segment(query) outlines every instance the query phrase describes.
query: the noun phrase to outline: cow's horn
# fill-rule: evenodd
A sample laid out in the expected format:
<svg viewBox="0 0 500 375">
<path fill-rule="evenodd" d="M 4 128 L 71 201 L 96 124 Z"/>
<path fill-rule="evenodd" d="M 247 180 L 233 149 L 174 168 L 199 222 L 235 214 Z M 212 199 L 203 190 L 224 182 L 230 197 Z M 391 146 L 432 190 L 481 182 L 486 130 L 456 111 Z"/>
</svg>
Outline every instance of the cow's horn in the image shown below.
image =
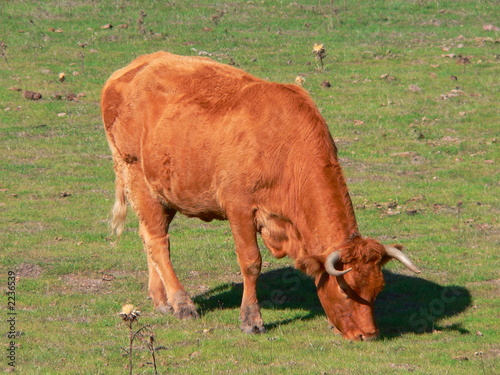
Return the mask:
<svg viewBox="0 0 500 375">
<path fill-rule="evenodd" d="M 336 251 L 332 252 L 326 259 L 325 264 L 325 269 L 327 273 L 333 276 L 341 276 L 347 273 L 353 269 L 351 268 L 344 270 L 340 271 L 335 268 L 335 264 L 340 261 L 340 251 Z"/>
<path fill-rule="evenodd" d="M 398 260 L 409 269 L 413 272 L 417 274 L 421 272 L 404 253 L 398 249 L 394 247 L 386 245 L 384 245 L 386 252 L 387 255 L 393 258 Z"/>
</svg>

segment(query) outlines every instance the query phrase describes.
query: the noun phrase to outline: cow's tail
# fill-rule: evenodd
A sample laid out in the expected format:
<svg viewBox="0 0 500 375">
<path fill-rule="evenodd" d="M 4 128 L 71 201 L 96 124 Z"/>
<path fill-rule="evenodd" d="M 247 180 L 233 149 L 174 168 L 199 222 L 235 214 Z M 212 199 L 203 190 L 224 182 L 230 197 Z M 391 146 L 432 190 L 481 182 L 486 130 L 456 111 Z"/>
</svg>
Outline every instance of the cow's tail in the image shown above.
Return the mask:
<svg viewBox="0 0 500 375">
<path fill-rule="evenodd" d="M 113 208 L 111 213 L 110 226 L 112 235 L 116 236 L 115 244 L 117 242 L 123 232 L 125 224 L 125 220 L 127 215 L 127 199 L 125 189 L 125 184 L 119 173 L 116 177 L 115 190 L 115 200 Z"/>
</svg>

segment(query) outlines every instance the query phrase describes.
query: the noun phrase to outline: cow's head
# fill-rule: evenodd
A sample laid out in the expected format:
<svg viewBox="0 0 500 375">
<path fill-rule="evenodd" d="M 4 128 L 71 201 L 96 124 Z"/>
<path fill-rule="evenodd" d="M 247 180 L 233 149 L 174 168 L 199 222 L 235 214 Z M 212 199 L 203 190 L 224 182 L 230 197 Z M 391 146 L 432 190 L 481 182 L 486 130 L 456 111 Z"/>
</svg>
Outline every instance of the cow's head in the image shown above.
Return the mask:
<svg viewBox="0 0 500 375">
<path fill-rule="evenodd" d="M 378 331 L 374 318 L 373 307 L 376 296 L 380 293 L 384 285 L 384 281 L 381 269 L 383 265 L 392 259 L 397 259 L 416 274 L 421 272 L 397 247 L 385 246 L 374 240 L 357 237 L 339 248 L 322 254 L 306 256 L 295 261 L 297 268 L 314 277 L 319 298 L 329 321 L 344 337 L 350 340 L 369 340 L 377 337 Z"/>
</svg>

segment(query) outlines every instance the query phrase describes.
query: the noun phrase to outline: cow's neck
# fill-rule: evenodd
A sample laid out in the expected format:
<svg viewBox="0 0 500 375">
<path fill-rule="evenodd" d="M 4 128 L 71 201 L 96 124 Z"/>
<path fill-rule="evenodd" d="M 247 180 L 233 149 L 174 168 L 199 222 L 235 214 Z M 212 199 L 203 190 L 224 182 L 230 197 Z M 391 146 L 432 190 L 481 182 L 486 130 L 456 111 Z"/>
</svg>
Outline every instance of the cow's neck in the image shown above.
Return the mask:
<svg viewBox="0 0 500 375">
<path fill-rule="evenodd" d="M 277 257 L 286 254 L 293 258 L 299 257 L 305 253 L 316 254 L 328 251 L 333 247 L 338 247 L 356 233 L 358 229 L 352 204 L 341 168 L 338 162 L 336 147 L 325 123 L 315 108 L 311 107 L 308 113 L 303 107 L 304 119 L 288 122 L 296 125 L 285 129 L 281 137 L 287 138 L 287 155 L 283 158 L 283 148 L 269 148 L 269 159 L 278 161 L 269 165 L 269 169 L 258 172 L 265 177 L 261 196 L 257 197 L 256 224 L 266 243 Z M 278 180 L 276 170 L 280 171 Z"/>
<path fill-rule="evenodd" d="M 339 247 L 358 232 L 357 225 L 352 205 L 342 173 L 336 159 L 320 168 L 316 166 L 304 173 L 303 168 L 299 179 L 283 181 L 279 189 L 266 193 L 264 198 L 256 208 L 255 219 L 257 227 L 266 245 L 276 257 L 288 256 L 294 259 L 307 255 L 323 253 Z M 282 189 L 286 185 L 286 192 Z"/>
<path fill-rule="evenodd" d="M 297 197 L 301 207 L 297 207 L 303 212 L 297 212 L 296 221 L 296 226 L 303 240 L 303 244 L 308 253 L 322 253 L 332 247 L 337 247 L 349 239 L 353 234 L 359 232 L 352 204 L 343 175 L 337 160 L 329 165 L 312 172 L 313 178 L 306 181 L 300 197 Z"/>
</svg>

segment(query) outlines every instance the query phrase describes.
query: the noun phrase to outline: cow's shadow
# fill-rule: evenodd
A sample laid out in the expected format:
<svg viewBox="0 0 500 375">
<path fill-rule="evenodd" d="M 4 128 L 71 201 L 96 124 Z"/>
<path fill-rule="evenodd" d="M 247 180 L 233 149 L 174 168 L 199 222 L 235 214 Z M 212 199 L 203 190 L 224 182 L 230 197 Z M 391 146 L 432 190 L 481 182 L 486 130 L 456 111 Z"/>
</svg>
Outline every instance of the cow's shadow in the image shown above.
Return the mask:
<svg viewBox="0 0 500 375">
<path fill-rule="evenodd" d="M 439 322 L 446 318 L 459 314 L 471 305 L 471 295 L 466 288 L 459 286 L 442 286 L 419 277 L 403 275 L 384 270 L 386 285 L 384 289 L 377 299 L 375 306 L 375 318 L 379 327 L 381 339 L 391 339 L 405 333 L 421 333 L 450 330 L 459 332 L 464 334 L 469 332 L 459 324 L 444 325 Z M 262 273 L 259 280 L 258 289 L 259 300 L 263 310 L 270 309 L 287 311 L 283 318 L 266 324 L 266 328 L 271 331 L 277 327 L 299 320 L 307 320 L 319 316 L 325 316 L 317 296 L 313 280 L 302 273 L 290 267 L 286 267 Z M 227 283 L 219 286 L 193 298 L 202 314 L 214 310 L 238 308 L 241 302 L 242 290 L 242 283 Z"/>
</svg>

